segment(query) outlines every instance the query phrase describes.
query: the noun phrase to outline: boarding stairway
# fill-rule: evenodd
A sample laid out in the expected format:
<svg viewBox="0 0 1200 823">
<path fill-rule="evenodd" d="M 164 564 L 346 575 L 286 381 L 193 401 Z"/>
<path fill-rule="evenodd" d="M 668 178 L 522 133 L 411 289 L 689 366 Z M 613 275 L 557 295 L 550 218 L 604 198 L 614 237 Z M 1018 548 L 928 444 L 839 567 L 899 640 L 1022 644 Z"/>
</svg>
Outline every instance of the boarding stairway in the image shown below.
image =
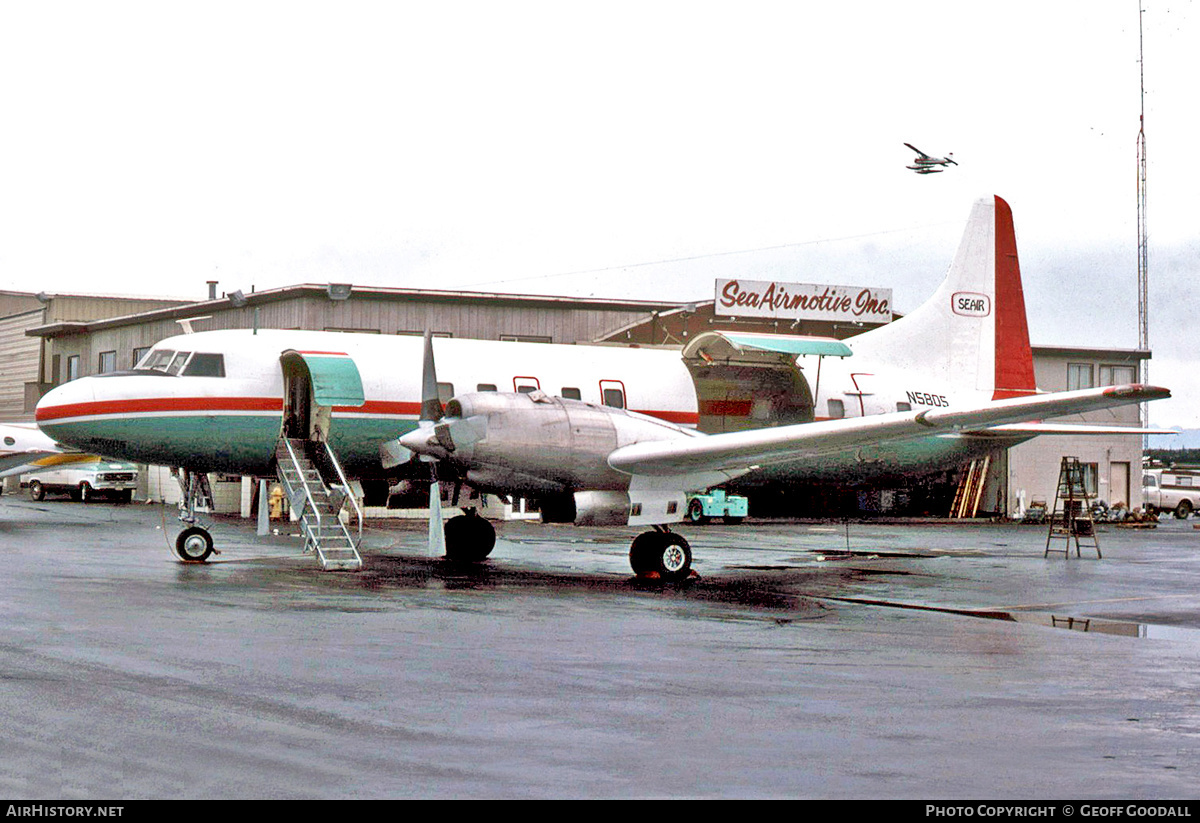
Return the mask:
<svg viewBox="0 0 1200 823">
<path fill-rule="evenodd" d="M 324 570 L 359 570 L 363 566 L 358 547 L 361 542 L 362 514 L 344 473 L 328 444 L 300 439 L 280 438 L 276 448 L 277 475 L 304 534 L 306 550 L 314 550 Z M 357 536 L 353 535 L 339 515 L 347 504 L 357 521 Z"/>
<path fill-rule="evenodd" d="M 1088 493 L 1083 466 L 1077 457 L 1065 456 L 1061 459 L 1059 479 L 1054 503 L 1052 507 L 1044 557 L 1060 552 L 1069 558 L 1071 544 L 1073 539 L 1077 558 L 1081 555 L 1081 543 L 1090 543 L 1095 550 L 1098 559 L 1102 557 L 1091 507 L 1092 501 Z M 1063 540 L 1063 546 L 1057 549 L 1051 545 L 1054 540 Z"/>
</svg>

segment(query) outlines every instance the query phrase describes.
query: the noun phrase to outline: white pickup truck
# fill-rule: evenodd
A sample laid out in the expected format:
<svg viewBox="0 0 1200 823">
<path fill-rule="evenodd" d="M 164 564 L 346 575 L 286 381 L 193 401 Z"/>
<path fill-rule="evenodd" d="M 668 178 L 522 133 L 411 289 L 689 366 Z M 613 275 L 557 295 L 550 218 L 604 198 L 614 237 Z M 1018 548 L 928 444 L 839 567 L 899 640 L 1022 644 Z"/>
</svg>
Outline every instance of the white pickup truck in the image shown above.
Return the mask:
<svg viewBox="0 0 1200 823">
<path fill-rule="evenodd" d="M 102 497 L 121 502 L 129 502 L 138 484 L 138 468 L 135 464 L 111 461 L 98 457 L 93 460 L 70 464 L 58 469 L 41 470 L 26 474 L 23 479 L 33 500 L 41 501 L 49 493 L 67 494 L 74 500 L 89 502 Z"/>
<path fill-rule="evenodd" d="M 1176 518 L 1185 519 L 1200 507 L 1200 471 L 1177 469 L 1158 468 L 1143 470 L 1143 501 L 1148 512 L 1173 511 Z"/>
</svg>

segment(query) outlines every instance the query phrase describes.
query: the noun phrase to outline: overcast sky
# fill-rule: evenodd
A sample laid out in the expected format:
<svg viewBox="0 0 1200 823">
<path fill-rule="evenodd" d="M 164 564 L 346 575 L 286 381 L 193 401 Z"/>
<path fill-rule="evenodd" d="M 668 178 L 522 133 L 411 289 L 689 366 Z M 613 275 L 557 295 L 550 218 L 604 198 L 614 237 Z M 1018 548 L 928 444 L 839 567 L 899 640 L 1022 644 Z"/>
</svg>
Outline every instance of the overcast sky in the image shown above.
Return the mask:
<svg viewBox="0 0 1200 823">
<path fill-rule="evenodd" d="M 711 2 L 371 2 L 37 3 L 0 1 L 0 289 L 204 297 L 208 279 L 225 291 L 327 281 L 404 287 L 457 288 L 688 301 L 712 299 L 714 278 L 729 277 L 892 287 L 898 309 L 908 311 L 929 296 L 947 268 L 973 201 L 995 192 L 1014 208 L 1034 344 L 1137 346 L 1136 149 L 1139 109 L 1138 2 Z M 1197 148 L 1200 12 L 1193 3 L 1143 0 L 1151 279 L 1151 378 L 1177 395 L 1151 409 L 1155 424 L 1200 427 L 1200 378 L 1194 341 L 1200 261 L 1200 152 Z M 943 175 L 914 176 L 904 141 L 960 161 Z"/>
</svg>

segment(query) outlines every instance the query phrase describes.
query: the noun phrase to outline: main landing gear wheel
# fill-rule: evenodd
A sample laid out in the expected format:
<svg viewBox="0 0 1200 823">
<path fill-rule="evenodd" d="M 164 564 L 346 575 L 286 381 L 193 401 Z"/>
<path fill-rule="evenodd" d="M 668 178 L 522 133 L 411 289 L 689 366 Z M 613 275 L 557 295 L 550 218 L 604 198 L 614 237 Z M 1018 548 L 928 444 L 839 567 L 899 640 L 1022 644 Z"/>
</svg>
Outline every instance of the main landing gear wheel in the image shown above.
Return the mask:
<svg viewBox="0 0 1200 823">
<path fill-rule="evenodd" d="M 469 513 L 452 518 L 445 523 L 444 529 L 446 548 L 445 556 L 448 561 L 462 563 L 477 563 L 485 560 L 494 548 L 496 538 L 495 529 L 489 521 L 477 515 L 472 509 Z"/>
<path fill-rule="evenodd" d="M 656 577 L 668 582 L 681 582 L 689 577 L 692 558 L 690 547 L 686 540 L 679 535 L 669 532 L 652 531 L 640 534 L 633 540 L 630 550 L 630 563 L 633 570 L 638 576 Z"/>
<path fill-rule="evenodd" d="M 213 552 L 213 541 L 209 532 L 202 527 L 192 526 L 181 531 L 177 537 L 175 546 L 179 558 L 185 562 L 194 563 L 203 563 Z"/>
</svg>

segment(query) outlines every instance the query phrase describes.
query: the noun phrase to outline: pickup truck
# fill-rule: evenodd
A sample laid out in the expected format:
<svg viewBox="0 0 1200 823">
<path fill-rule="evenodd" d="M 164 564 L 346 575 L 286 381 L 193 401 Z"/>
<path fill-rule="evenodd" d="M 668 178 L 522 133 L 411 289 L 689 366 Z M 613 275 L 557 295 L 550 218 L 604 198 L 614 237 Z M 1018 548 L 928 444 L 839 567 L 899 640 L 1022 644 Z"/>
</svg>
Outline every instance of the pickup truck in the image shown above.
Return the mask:
<svg viewBox="0 0 1200 823">
<path fill-rule="evenodd" d="M 120 502 L 129 502 L 138 484 L 138 468 L 135 464 L 111 461 L 98 457 L 93 460 L 70 464 L 61 468 L 44 470 L 28 473 L 23 477 L 31 498 L 37 501 L 43 500 L 48 493 L 67 494 L 72 499 L 87 502 L 103 497 Z"/>
<path fill-rule="evenodd" d="M 1160 469 L 1143 469 L 1143 503 L 1148 512 L 1155 513 L 1165 511 L 1173 511 L 1175 518 L 1185 519 L 1200 506 L 1200 471 L 1160 468 Z"/>
</svg>

